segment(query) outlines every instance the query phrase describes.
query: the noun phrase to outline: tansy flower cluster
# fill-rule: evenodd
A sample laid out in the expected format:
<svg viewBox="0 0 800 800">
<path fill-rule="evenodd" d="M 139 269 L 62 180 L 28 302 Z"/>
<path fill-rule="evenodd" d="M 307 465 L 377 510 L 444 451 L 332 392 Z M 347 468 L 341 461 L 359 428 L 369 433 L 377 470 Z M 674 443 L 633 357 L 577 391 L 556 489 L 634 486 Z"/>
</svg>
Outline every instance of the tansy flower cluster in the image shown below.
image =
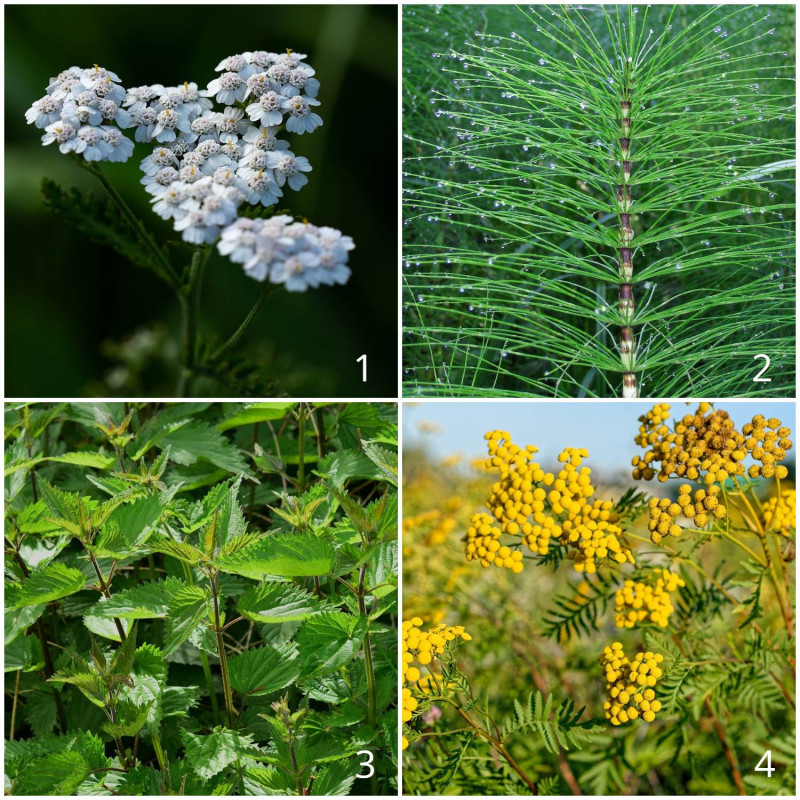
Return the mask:
<svg viewBox="0 0 800 800">
<path fill-rule="evenodd" d="M 610 501 L 590 500 L 596 491 L 591 482 L 591 469 L 581 465 L 588 452 L 584 449 L 567 448 L 558 457 L 564 467 L 556 474 L 547 472 L 535 461 L 536 447 L 530 444 L 524 449 L 513 443 L 508 432 L 496 430 L 486 434 L 489 457 L 484 465 L 487 470 L 499 469 L 500 479 L 493 485 L 486 505 L 489 512 L 474 515 L 464 538 L 467 561 L 477 560 L 484 567 L 495 566 L 521 572 L 523 568 L 522 545 L 526 545 L 533 554 L 545 555 L 549 552 L 550 540 L 554 538 L 569 548 L 576 572 L 596 573 L 598 560 L 633 563 L 633 555 L 620 541 L 623 531 L 616 523 L 618 518 Z"/>
<path fill-rule="evenodd" d="M 402 717 L 404 723 L 410 721 L 418 705 L 411 688 L 411 684 L 417 684 L 423 679 L 419 666 L 427 666 L 436 658 L 444 654 L 449 644 L 457 640 L 470 641 L 472 637 L 464 630 L 463 626 L 450 626 L 439 624 L 426 631 L 422 630 L 423 621 L 419 616 L 402 622 L 402 674 L 404 686 L 402 693 L 403 708 Z M 403 735 L 403 750 L 408 746 L 408 739 Z"/>
<path fill-rule="evenodd" d="M 76 153 L 88 161 L 126 162 L 133 152 L 134 143 L 120 132 L 134 125 L 130 112 L 123 108 L 126 92 L 119 83 L 119 76 L 95 64 L 92 68 L 71 67 L 50 80 L 45 96 L 35 102 L 25 113 L 27 122 L 45 131 L 41 140 L 43 145 L 57 143 L 61 153 Z"/>
<path fill-rule="evenodd" d="M 796 490 L 783 490 L 778 494 L 768 499 L 763 505 L 763 515 L 764 527 L 781 533 L 787 536 L 796 528 Z"/>
<path fill-rule="evenodd" d="M 667 627 L 670 615 L 675 611 L 669 594 L 686 585 L 683 579 L 678 575 L 666 569 L 656 569 L 646 579 L 638 581 L 625 580 L 623 587 L 616 592 L 615 598 L 616 626 L 622 628 L 633 628 L 643 622 L 650 622 L 661 627 Z"/>
<path fill-rule="evenodd" d="M 670 405 L 658 404 L 638 419 L 641 424 L 635 442 L 645 449 L 645 454 L 633 458 L 633 478 L 649 480 L 657 475 L 658 480 L 664 482 L 674 475 L 707 484 L 723 483 L 731 476 L 770 477 L 784 478 L 788 473 L 786 467 L 778 463 L 786 457 L 786 451 L 791 448 L 790 431 L 778 418 L 767 419 L 759 414 L 739 432 L 725 410 L 712 410 L 710 403 L 702 402 L 694 415 L 688 413 L 671 429 L 666 423 L 670 416 Z M 761 464 L 753 464 L 746 471 L 743 463 L 749 455 Z"/>
<path fill-rule="evenodd" d="M 649 512 L 650 520 L 648 525 L 653 543 L 657 544 L 667 535 L 677 537 L 681 535 L 683 529 L 674 521 L 680 516 L 692 521 L 697 528 L 704 528 L 708 523 L 710 518 L 724 519 L 727 513 L 725 507 L 719 500 L 720 486 L 713 485 L 695 490 L 692 496 L 692 486 L 684 484 L 679 487 L 679 492 L 676 503 L 667 498 L 651 498 L 649 502 Z"/>
<path fill-rule="evenodd" d="M 150 195 L 155 214 L 170 221 L 185 241 L 197 245 L 213 244 L 223 235 L 220 251 L 245 267 L 245 273 L 257 280 L 283 284 L 288 291 L 303 291 L 310 286 L 345 284 L 349 277 L 348 256 L 354 245 L 351 238 L 332 228 L 321 228 L 288 220 L 266 230 L 249 220 L 238 220 L 242 204 L 270 207 L 282 198 L 286 187 L 296 191 L 303 187 L 312 168 L 307 159 L 291 152 L 289 142 L 278 137 L 283 132 L 301 135 L 322 126 L 322 119 L 312 109 L 320 104 L 316 98 L 320 85 L 304 55 L 287 50 L 286 54 L 258 51 L 229 56 L 216 66 L 221 75 L 210 82 L 206 91 L 187 81 L 178 86 L 146 85 L 126 90 L 117 84 L 118 76 L 99 67 L 83 70 L 73 67 L 51 80 L 48 93 L 26 113 L 28 120 L 45 129 L 44 144 L 57 141 L 62 152 L 77 152 L 87 160 L 126 161 L 135 146 L 115 128 L 135 128 L 134 140 L 158 145 L 141 162 L 142 184 Z M 223 108 L 214 110 L 214 99 Z"/>
<path fill-rule="evenodd" d="M 632 663 L 627 658 L 620 642 L 615 642 L 610 646 L 605 647 L 599 659 L 606 677 L 607 700 L 604 704 L 605 716 L 614 725 L 619 725 L 641 717 L 647 722 L 652 722 L 662 706 L 660 701 L 656 699 L 654 688 L 663 672 L 659 665 L 663 662 L 663 655 L 650 652 L 638 653 Z"/>
</svg>

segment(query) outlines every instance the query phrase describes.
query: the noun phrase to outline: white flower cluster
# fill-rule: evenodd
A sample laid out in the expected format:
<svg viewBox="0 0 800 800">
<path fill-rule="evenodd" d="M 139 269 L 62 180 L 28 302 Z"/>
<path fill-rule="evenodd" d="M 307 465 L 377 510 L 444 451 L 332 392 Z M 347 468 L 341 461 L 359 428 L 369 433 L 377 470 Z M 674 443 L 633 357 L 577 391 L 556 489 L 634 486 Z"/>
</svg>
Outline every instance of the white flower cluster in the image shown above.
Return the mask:
<svg viewBox="0 0 800 800">
<path fill-rule="evenodd" d="M 227 57 L 216 67 L 221 76 L 211 81 L 206 91 L 199 91 L 194 83 L 177 89 L 154 86 L 130 90 L 123 105 L 133 112 L 137 140 L 162 143 L 142 162 L 145 190 L 152 194 L 155 213 L 172 221 L 185 240 L 197 244 L 214 243 L 222 228 L 237 219 L 237 209 L 243 202 L 272 206 L 282 197 L 285 185 L 297 191 L 309 181 L 305 174 L 313 169 L 306 158 L 290 152 L 288 142 L 277 138 L 282 125 L 287 132 L 310 133 L 322 124 L 321 118 L 311 110 L 320 86 L 312 68 L 303 62 L 305 55 L 291 53 L 279 54 L 261 51 Z M 215 112 L 210 96 L 225 107 Z"/>
<path fill-rule="evenodd" d="M 89 70 L 69 69 L 51 81 L 47 96 L 33 104 L 26 117 L 47 132 L 42 142 L 58 141 L 61 152 L 81 152 L 87 160 L 125 161 L 133 151 L 133 143 L 107 122 L 114 122 L 121 128 L 135 128 L 134 140 L 158 145 L 141 163 L 144 189 L 152 196 L 153 211 L 164 219 L 170 219 L 185 241 L 198 245 L 213 244 L 223 234 L 218 250 L 244 266 L 245 272 L 257 280 L 284 284 L 289 291 L 304 291 L 307 287 L 346 282 L 351 272 L 346 264 L 353 240 L 333 228 L 320 228 L 282 216 L 264 220 L 237 218 L 241 204 L 272 206 L 282 197 L 285 186 L 298 191 L 309 181 L 305 174 L 313 169 L 306 158 L 290 151 L 288 142 L 277 137 L 282 129 L 299 135 L 312 132 L 324 123 L 312 109 L 320 104 L 316 98 L 320 85 L 304 54 L 257 51 L 230 56 L 216 66 L 221 75 L 202 90 L 194 83 L 168 87 L 159 84 L 123 90 L 116 75 L 98 67 Z M 212 97 L 225 109 L 215 110 Z"/>
<path fill-rule="evenodd" d="M 345 284 L 352 272 L 346 265 L 349 252 L 355 247 L 352 238 L 331 227 L 318 227 L 306 222 L 294 222 L 290 216 L 281 215 L 266 219 L 240 218 L 223 230 L 217 249 L 236 263 L 241 263 L 246 273 L 257 280 L 283 284 L 288 291 L 304 291 L 310 286 Z"/>
<path fill-rule="evenodd" d="M 126 94 L 115 73 L 96 65 L 90 68 L 71 67 L 50 80 L 46 95 L 32 104 L 25 114 L 28 123 L 45 130 L 42 141 L 45 146 L 57 141 L 61 153 L 75 152 L 88 161 L 124 162 L 131 156 L 135 144 L 119 131 L 132 126 L 131 114 L 121 106 Z"/>
</svg>

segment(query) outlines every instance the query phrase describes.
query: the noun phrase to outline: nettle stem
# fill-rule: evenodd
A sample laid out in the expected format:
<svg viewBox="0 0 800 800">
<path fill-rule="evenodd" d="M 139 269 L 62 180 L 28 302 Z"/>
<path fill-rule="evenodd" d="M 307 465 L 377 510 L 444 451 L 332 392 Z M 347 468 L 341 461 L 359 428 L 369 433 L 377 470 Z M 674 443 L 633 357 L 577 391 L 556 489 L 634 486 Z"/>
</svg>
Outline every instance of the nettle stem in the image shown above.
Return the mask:
<svg viewBox="0 0 800 800">
<path fill-rule="evenodd" d="M 630 179 L 633 164 L 630 159 L 631 151 L 631 117 L 633 84 L 632 63 L 629 58 L 623 68 L 622 95 L 620 103 L 620 119 L 621 181 L 616 188 L 619 211 L 619 251 L 618 255 L 620 283 L 619 290 L 619 308 L 621 323 L 619 346 L 623 381 L 622 398 L 638 398 L 638 389 L 636 371 L 636 346 L 633 328 L 634 310 L 634 301 L 632 285 L 633 271 L 633 250 L 631 245 L 634 234 L 630 212 L 632 196 Z"/>
<path fill-rule="evenodd" d="M 228 725 L 230 729 L 234 729 L 234 720 L 236 716 L 234 712 L 230 679 L 223 637 L 223 631 L 219 606 L 219 596 L 216 574 L 210 580 L 214 613 L 214 627 L 217 639 L 218 653 L 222 675 L 223 689 Z"/>
</svg>

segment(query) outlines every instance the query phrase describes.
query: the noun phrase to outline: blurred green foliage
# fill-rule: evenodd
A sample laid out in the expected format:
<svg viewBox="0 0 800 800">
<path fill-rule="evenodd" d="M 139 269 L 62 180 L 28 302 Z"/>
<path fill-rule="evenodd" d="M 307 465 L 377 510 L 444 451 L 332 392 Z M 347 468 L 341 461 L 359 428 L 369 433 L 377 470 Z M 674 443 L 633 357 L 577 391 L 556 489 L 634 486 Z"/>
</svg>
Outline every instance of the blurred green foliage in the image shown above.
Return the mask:
<svg viewBox="0 0 800 800">
<path fill-rule="evenodd" d="M 172 392 L 175 379 L 164 366 L 177 342 L 179 311 L 173 297 L 154 276 L 127 263 L 108 248 L 96 246 L 52 216 L 43 204 L 39 186 L 44 178 L 102 193 L 102 189 L 56 150 L 39 145 L 40 131 L 26 125 L 23 111 L 44 94 L 49 78 L 71 65 L 100 64 L 118 73 L 124 86 L 194 80 L 203 88 L 215 75 L 214 67 L 225 56 L 248 49 L 295 50 L 307 53 L 321 83 L 323 126 L 313 136 L 293 137 L 297 153 L 308 157 L 314 169 L 303 192 L 286 194 L 292 213 L 352 235 L 357 246 L 351 258 L 353 276 L 347 286 L 287 295 L 268 305 L 244 343 L 244 353 L 266 367 L 264 376 L 295 396 L 391 396 L 396 389 L 396 292 L 397 25 L 395 8 L 363 5 L 271 6 L 69 6 L 15 6 L 6 9 L 5 112 L 6 238 L 6 394 L 10 396 L 74 396 L 125 392 L 158 395 Z M 235 265 L 215 253 L 207 268 L 200 330 L 229 337 L 254 302 L 260 288 Z M 139 162 L 151 149 L 138 143 L 133 158 L 106 171 L 137 213 L 163 241 L 172 234 L 171 226 L 152 213 L 140 182 Z M 368 383 L 363 383 L 359 355 L 368 353 Z M 119 354 L 128 353 L 128 366 L 120 371 Z"/>
</svg>

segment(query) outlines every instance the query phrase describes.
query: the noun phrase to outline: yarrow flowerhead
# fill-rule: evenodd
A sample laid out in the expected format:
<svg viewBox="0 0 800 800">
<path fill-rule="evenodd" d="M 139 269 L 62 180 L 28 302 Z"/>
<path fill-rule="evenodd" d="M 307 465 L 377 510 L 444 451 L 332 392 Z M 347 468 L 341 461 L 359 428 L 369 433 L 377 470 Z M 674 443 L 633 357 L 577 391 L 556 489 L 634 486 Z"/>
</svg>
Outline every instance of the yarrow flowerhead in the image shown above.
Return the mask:
<svg viewBox="0 0 800 800">
<path fill-rule="evenodd" d="M 351 274 L 347 262 L 349 253 L 355 246 L 351 238 L 332 228 L 326 227 L 319 228 L 307 222 L 296 222 L 289 216 L 281 215 L 266 219 L 254 219 L 240 218 L 223 230 L 218 247 L 220 253 L 241 264 L 248 275 L 259 281 L 283 284 L 288 291 L 304 291 L 310 286 L 344 284 Z"/>
<path fill-rule="evenodd" d="M 130 113 L 120 106 L 126 95 L 117 75 L 97 65 L 91 68 L 71 67 L 50 80 L 46 95 L 33 103 L 25 114 L 27 122 L 45 131 L 41 140 L 43 145 L 58 143 L 59 152 L 81 154 L 86 161 L 125 162 L 134 150 L 134 143 L 120 132 L 134 124 Z"/>
<path fill-rule="evenodd" d="M 124 90 L 115 74 L 97 66 L 90 69 L 70 68 L 51 80 L 46 94 L 26 112 L 27 121 L 45 130 L 43 144 L 57 143 L 61 152 L 81 154 L 87 161 L 126 161 L 135 145 L 118 130 L 133 127 L 135 141 L 158 144 L 141 162 L 142 184 L 152 197 L 153 212 L 170 221 L 185 241 L 198 245 L 214 244 L 225 232 L 219 251 L 244 265 L 245 272 L 257 280 L 282 284 L 288 291 L 304 291 L 309 287 L 346 283 L 349 277 L 348 254 L 354 247 L 353 240 L 336 229 L 295 222 L 288 216 L 275 217 L 276 222 L 239 218 L 241 205 L 272 207 L 282 198 L 286 187 L 297 192 L 307 183 L 312 167 L 307 158 L 291 153 L 289 142 L 278 138 L 280 131 L 304 135 L 323 125 L 320 116 L 311 110 L 321 104 L 316 98 L 320 85 L 304 54 L 257 51 L 228 56 L 216 66 L 221 75 L 210 82 L 206 91 L 187 81 L 178 86 L 146 85 Z M 215 111 L 214 100 L 223 107 Z"/>
<path fill-rule="evenodd" d="M 607 698 L 604 704 L 605 716 L 615 726 L 635 720 L 640 716 L 647 722 L 652 722 L 663 705 L 656 698 L 654 688 L 663 674 L 660 665 L 663 661 L 663 656 L 652 652 L 638 653 L 631 663 L 625 654 L 621 643 L 615 641 L 612 645 L 605 647 L 599 659 L 605 674 Z"/>
</svg>

